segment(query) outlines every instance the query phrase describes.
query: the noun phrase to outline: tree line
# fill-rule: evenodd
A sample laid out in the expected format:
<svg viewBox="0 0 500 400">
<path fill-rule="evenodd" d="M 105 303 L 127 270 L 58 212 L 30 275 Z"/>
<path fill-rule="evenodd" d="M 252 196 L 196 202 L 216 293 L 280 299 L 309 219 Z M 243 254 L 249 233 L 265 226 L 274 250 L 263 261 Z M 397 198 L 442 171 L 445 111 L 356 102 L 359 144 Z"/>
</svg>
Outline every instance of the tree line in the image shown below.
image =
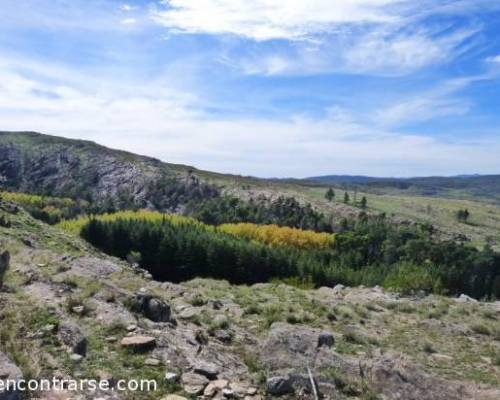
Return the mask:
<svg viewBox="0 0 500 400">
<path fill-rule="evenodd" d="M 156 280 L 177 282 L 199 277 L 209 277 L 226 280 L 236 284 L 250 284 L 278 279 L 296 278 L 313 282 L 317 286 L 333 286 L 339 283 L 346 285 L 380 285 L 410 292 L 419 290 L 454 295 L 465 293 L 476 298 L 489 297 L 500 298 L 500 254 L 487 247 L 483 250 L 453 242 L 438 242 L 434 240 L 432 229 L 424 225 L 416 227 L 397 227 L 382 218 L 363 218 L 349 222 L 349 230 L 335 235 L 335 239 L 329 248 L 315 249 L 286 245 L 270 245 L 226 232 L 205 224 L 177 223 L 167 218 L 154 221 L 135 219 L 119 219 L 104 221 L 91 218 L 81 230 L 82 237 L 109 254 L 124 258 L 132 252 L 139 255 L 138 260 L 141 266 L 150 271 Z"/>
</svg>

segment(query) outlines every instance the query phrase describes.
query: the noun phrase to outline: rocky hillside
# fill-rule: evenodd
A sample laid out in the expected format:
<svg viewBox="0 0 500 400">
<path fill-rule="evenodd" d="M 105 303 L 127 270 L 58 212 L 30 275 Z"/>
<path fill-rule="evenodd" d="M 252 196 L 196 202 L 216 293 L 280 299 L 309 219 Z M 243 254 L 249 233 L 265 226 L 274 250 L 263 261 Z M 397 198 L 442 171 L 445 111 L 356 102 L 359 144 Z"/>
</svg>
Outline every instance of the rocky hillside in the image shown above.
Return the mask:
<svg viewBox="0 0 500 400">
<path fill-rule="evenodd" d="M 158 383 L 157 392 L 78 392 L 40 393 L 33 397 L 44 399 L 222 399 L 237 398 L 251 400 L 278 398 L 291 399 L 355 399 L 456 400 L 463 399 L 492 400 L 500 398 L 500 303 L 477 302 L 465 296 L 456 299 L 434 296 L 403 297 L 378 289 L 334 287 L 308 291 L 277 284 L 260 284 L 252 286 L 232 286 L 223 281 L 195 280 L 183 284 L 157 283 L 144 271 L 98 252 L 80 239 L 35 220 L 17 206 L 4 202 L 0 206 L 0 252 L 3 256 L 0 273 L 0 378 L 51 378 L 100 379 L 114 385 L 121 379 L 155 379 Z M 17 393 L 0 393 L 0 399 L 18 399 Z"/>
<path fill-rule="evenodd" d="M 217 193 L 215 189 L 201 184 L 190 172 L 190 167 L 164 163 L 158 160 L 100 146 L 92 142 L 67 139 L 29 132 L 20 133 L 0 132 L 0 184 L 11 190 L 48 195 L 86 199 L 100 205 L 110 205 L 118 208 L 131 207 L 153 207 L 173 210 L 193 199 L 209 198 Z"/>
</svg>

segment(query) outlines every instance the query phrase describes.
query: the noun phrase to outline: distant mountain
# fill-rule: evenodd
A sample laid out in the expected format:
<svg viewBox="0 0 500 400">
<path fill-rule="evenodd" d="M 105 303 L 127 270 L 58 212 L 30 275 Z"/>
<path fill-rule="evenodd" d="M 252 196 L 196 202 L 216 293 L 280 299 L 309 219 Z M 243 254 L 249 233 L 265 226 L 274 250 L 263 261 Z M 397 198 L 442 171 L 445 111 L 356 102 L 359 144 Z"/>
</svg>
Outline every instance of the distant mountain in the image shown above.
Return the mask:
<svg viewBox="0 0 500 400">
<path fill-rule="evenodd" d="M 337 185 L 345 187 L 360 186 L 364 188 L 374 190 L 401 191 L 411 195 L 415 195 L 464 197 L 479 197 L 500 200 L 500 175 L 462 175 L 450 177 L 441 177 L 437 176 L 427 177 L 401 178 L 382 178 L 362 176 L 336 175 L 323 176 L 307 178 L 307 181 L 318 183 L 325 185 Z"/>
</svg>

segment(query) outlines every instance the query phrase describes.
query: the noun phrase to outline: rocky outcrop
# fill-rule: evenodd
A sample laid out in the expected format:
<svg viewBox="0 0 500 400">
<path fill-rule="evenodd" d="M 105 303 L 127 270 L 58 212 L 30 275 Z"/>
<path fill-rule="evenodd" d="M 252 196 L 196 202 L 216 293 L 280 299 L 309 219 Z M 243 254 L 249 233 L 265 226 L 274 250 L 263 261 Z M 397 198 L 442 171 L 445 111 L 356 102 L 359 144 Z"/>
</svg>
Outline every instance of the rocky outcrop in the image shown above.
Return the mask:
<svg viewBox="0 0 500 400">
<path fill-rule="evenodd" d="M 82 356 L 86 356 L 87 350 L 87 339 L 84 335 L 79 327 L 74 323 L 69 321 L 65 321 L 59 325 L 58 334 L 60 341 L 67 346 L 72 353 L 77 354 Z"/>
<path fill-rule="evenodd" d="M 18 381 L 23 378 L 22 373 L 18 367 L 10 361 L 8 357 L 4 353 L 0 352 L 0 381 L 5 382 L 5 387 L 9 381 L 14 382 Z M 0 387 L 0 400 L 21 400 L 21 393 L 16 390 L 7 390 L 4 388 Z"/>
<path fill-rule="evenodd" d="M 160 299 L 149 294 L 142 292 L 138 292 L 130 301 L 130 307 L 131 311 L 144 315 L 147 318 L 155 322 L 171 322 L 171 308 L 167 303 Z"/>
</svg>

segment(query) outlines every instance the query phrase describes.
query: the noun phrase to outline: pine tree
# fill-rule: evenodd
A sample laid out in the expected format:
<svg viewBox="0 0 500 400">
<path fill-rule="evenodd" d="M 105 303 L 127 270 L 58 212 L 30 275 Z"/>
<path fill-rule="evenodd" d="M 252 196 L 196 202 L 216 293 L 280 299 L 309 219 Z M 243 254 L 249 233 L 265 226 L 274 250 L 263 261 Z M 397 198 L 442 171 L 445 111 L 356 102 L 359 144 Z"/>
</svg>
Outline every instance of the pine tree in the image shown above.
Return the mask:
<svg viewBox="0 0 500 400">
<path fill-rule="evenodd" d="M 346 191 L 344 194 L 344 203 L 347 204 L 350 202 L 350 198 L 348 193 Z"/>
<path fill-rule="evenodd" d="M 335 193 L 333 189 L 331 188 L 329 188 L 325 195 L 325 197 L 328 201 L 332 202 L 335 197 Z"/>
<path fill-rule="evenodd" d="M 360 204 L 362 209 L 366 209 L 367 207 L 367 198 L 364 196 L 363 196 Z"/>
</svg>

